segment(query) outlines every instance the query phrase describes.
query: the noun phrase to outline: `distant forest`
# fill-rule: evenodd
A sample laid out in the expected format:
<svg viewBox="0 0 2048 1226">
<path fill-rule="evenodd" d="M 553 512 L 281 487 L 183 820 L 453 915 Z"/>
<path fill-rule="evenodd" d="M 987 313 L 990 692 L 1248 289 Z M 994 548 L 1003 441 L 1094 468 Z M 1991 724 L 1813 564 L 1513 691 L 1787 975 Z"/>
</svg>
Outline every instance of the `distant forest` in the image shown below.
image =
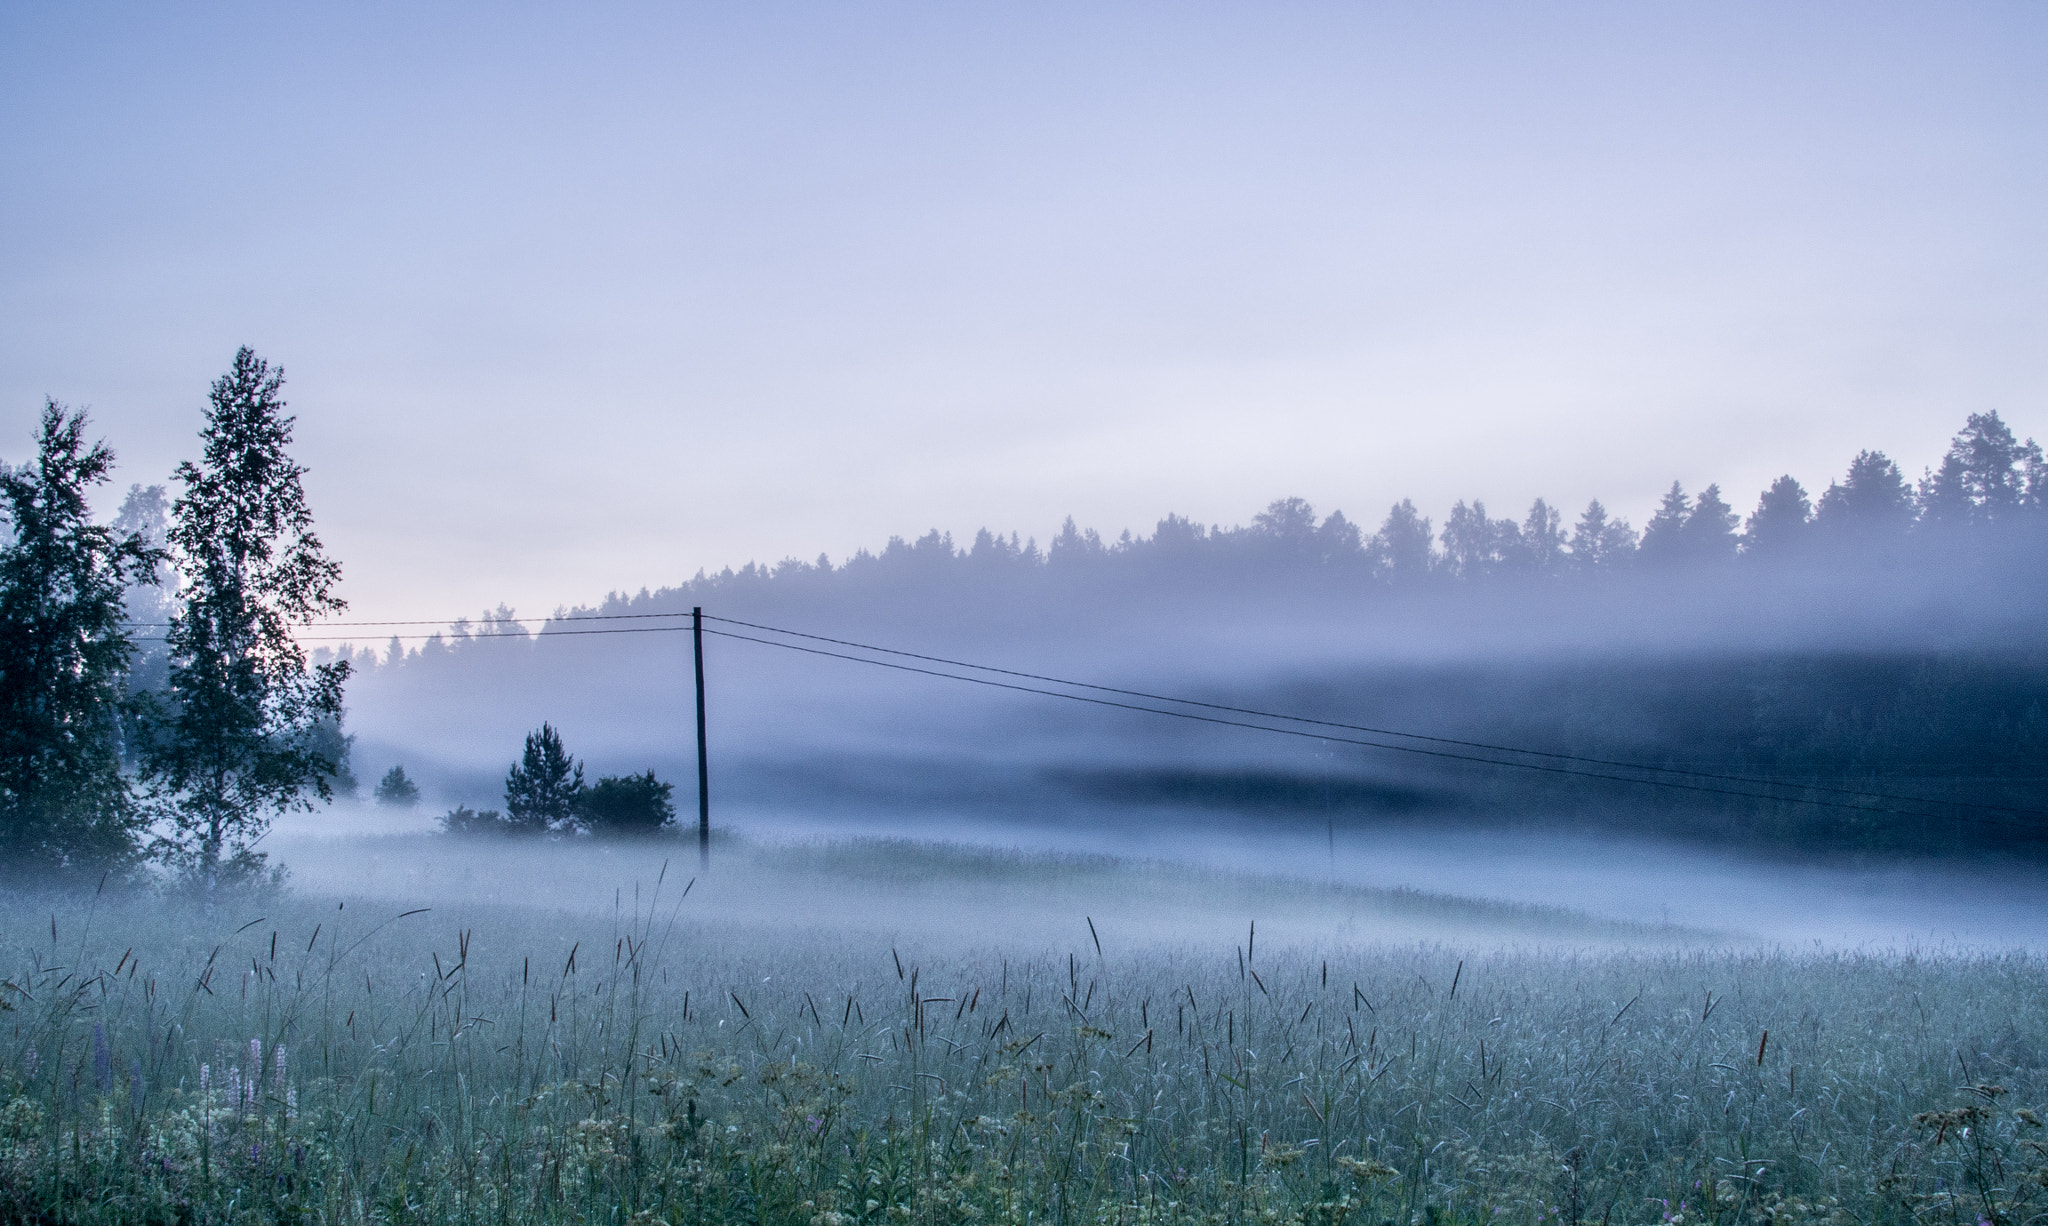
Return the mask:
<svg viewBox="0 0 2048 1226">
<path fill-rule="evenodd" d="M 1168 514 L 1149 535 L 1106 539 L 1069 521 L 1046 546 L 983 530 L 965 547 L 938 530 L 845 559 L 753 564 L 555 614 L 538 632 L 570 630 L 572 618 L 707 610 L 916 649 L 933 644 L 1055 663 L 1066 649 L 1141 623 L 1157 627 L 1161 641 L 1200 619 L 1242 621 L 1249 660 L 1266 647 L 1323 633 L 1324 656 L 1202 681 L 1204 698 L 1448 737 L 1660 768 L 1780 781 L 1767 800 L 1667 787 L 1358 752 L 1335 785 L 1265 747 L 1131 762 L 1051 761 L 1036 769 L 962 766 L 972 748 L 943 751 L 906 735 L 908 760 L 863 783 L 878 802 L 906 805 L 949 794 L 1010 797 L 1025 808 L 1064 804 L 1203 806 L 1223 813 L 1316 816 L 1334 805 L 1348 821 L 1558 821 L 1797 849 L 2048 852 L 2048 469 L 2040 447 L 1991 413 L 1970 416 L 1941 461 L 1913 481 L 1884 453 L 1863 451 L 1816 498 L 1790 475 L 1771 483 L 1745 517 L 1712 485 L 1692 495 L 1675 483 L 1640 530 L 1594 501 L 1571 522 L 1541 499 L 1519 519 L 1493 517 L 1481 501 L 1458 502 L 1440 528 L 1403 499 L 1368 533 L 1338 512 L 1321 517 L 1301 498 L 1279 499 L 1244 527 L 1208 527 Z M 496 678 L 591 695 L 592 711 L 613 710 L 670 664 L 606 662 L 579 646 L 575 674 L 465 640 L 526 629 L 503 607 L 412 649 L 352 653 L 364 680 L 410 694 L 473 694 Z M 1189 692 L 1164 664 L 1145 683 Z M 729 766 L 729 786 L 745 792 L 755 776 Z M 820 796 L 847 783 L 821 767 Z"/>
<path fill-rule="evenodd" d="M 1789 474 L 1776 479 L 1743 517 L 1712 483 L 1693 496 L 1676 480 L 1640 531 L 1595 499 L 1567 526 L 1561 511 L 1538 498 L 1521 519 L 1491 517 L 1484 501 L 1456 502 L 1440 530 L 1406 498 L 1394 504 L 1370 535 L 1339 511 L 1321 519 L 1303 498 L 1281 498 L 1243 527 L 1206 526 L 1169 513 L 1147 538 L 1126 532 L 1112 542 L 1068 519 L 1046 547 L 983 529 L 964 548 L 937 528 L 913 541 L 892 537 L 878 555 L 863 549 L 836 567 L 825 556 L 724 570 L 651 595 L 658 604 L 762 582 L 793 582 L 837 573 L 849 580 L 951 566 L 960 571 L 1082 567 L 1193 571 L 1244 568 L 1314 568 L 1383 584 L 1501 577 L 1594 575 L 1630 569 L 1695 567 L 1738 562 L 1784 563 L 1847 555 L 1860 563 L 1915 548 L 1950 549 L 1958 532 L 2039 527 L 2048 474 L 2041 447 L 2031 438 L 2021 442 L 1996 412 L 1970 416 L 1940 464 L 1913 482 L 1884 452 L 1861 451 L 1817 499 Z M 574 612 L 616 611 L 629 602 L 615 595 L 600 608 Z"/>
</svg>

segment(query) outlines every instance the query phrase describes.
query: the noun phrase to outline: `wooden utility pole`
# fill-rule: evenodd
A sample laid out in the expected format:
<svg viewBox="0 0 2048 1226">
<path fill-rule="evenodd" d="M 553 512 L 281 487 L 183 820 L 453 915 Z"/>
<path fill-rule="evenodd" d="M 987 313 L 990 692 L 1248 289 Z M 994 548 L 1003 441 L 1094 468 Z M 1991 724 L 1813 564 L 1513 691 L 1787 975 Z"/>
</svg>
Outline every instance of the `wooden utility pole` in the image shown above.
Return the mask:
<svg viewBox="0 0 2048 1226">
<path fill-rule="evenodd" d="M 693 607 L 693 637 L 695 673 L 696 728 L 699 804 L 699 834 L 700 866 L 708 869 L 710 831 L 703 638 L 703 616 L 701 607 Z"/>
</svg>

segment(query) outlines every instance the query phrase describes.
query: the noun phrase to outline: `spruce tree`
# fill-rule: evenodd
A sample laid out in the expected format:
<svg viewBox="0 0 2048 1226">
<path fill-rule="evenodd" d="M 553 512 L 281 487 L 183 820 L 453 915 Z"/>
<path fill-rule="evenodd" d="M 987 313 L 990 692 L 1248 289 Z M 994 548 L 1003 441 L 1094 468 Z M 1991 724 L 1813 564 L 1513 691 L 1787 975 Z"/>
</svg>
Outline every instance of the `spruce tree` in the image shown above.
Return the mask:
<svg viewBox="0 0 2048 1226">
<path fill-rule="evenodd" d="M 1797 480 L 1788 474 L 1777 479 L 1760 497 L 1757 509 L 1748 519 L 1742 549 L 1745 554 L 1756 556 L 1783 556 L 1795 551 L 1805 541 L 1812 518 L 1811 506 L 1807 494 Z"/>
<path fill-rule="evenodd" d="M 261 871 L 264 857 L 252 849 L 276 813 L 311 807 L 331 797 L 330 780 L 340 768 L 321 726 L 340 720 L 347 661 L 310 667 L 291 630 L 346 607 L 333 593 L 340 567 L 325 556 L 304 497 L 301 468 L 289 456 L 293 422 L 280 395 L 284 375 L 245 347 L 237 352 L 229 372 L 212 385 L 201 461 L 181 463 L 174 475 L 185 489 L 172 506 L 171 552 L 187 586 L 168 635 L 169 674 L 165 692 L 148 710 L 141 770 L 166 819 L 154 850 L 169 866 L 210 890 L 219 880 L 251 877 Z"/>
<path fill-rule="evenodd" d="M 120 716 L 133 648 L 124 625 L 127 586 L 150 575 L 162 555 L 139 535 L 93 524 L 86 492 L 105 481 L 115 456 L 103 443 L 84 443 L 85 416 L 45 403 L 35 462 L 0 474 L 0 506 L 13 532 L 0 551 L 0 852 L 12 868 L 82 868 L 119 865 L 134 858 L 142 818 L 122 770 Z"/>
<path fill-rule="evenodd" d="M 545 722 L 539 730 L 526 736 L 521 760 L 508 771 L 504 789 L 508 826 L 517 831 L 537 834 L 571 827 L 576 822 L 585 789 L 582 764 L 574 761 L 567 753 L 558 732 Z"/>
</svg>

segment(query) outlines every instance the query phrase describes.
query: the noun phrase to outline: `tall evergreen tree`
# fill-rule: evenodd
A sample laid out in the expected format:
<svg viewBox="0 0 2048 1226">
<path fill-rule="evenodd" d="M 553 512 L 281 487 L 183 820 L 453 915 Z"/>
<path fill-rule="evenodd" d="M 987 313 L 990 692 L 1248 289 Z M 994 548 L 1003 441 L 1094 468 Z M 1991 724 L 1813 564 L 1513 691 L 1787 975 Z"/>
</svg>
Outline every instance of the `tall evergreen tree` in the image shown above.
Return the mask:
<svg viewBox="0 0 2048 1226">
<path fill-rule="evenodd" d="M 2022 444 L 1996 412 L 1968 415 L 1964 428 L 1955 436 L 1941 466 L 1922 480 L 1920 495 L 1923 520 L 1934 525 L 2001 522 L 2038 506 L 2042 488 L 2043 452 L 2031 437 Z"/>
<path fill-rule="evenodd" d="M 122 769 L 120 724 L 124 679 L 134 649 L 124 627 L 127 586 L 150 575 L 162 555 L 139 535 L 92 524 L 86 492 L 105 481 L 115 456 L 103 443 L 84 443 L 85 415 L 45 402 L 34 463 L 0 473 L 0 508 L 13 538 L 0 547 L 0 853 L 13 867 L 78 867 L 119 864 L 133 858 L 142 820 Z"/>
<path fill-rule="evenodd" d="M 1722 561 L 1735 557 L 1739 544 L 1735 529 L 1741 521 L 1739 516 L 1722 498 L 1717 484 L 1710 484 L 1701 492 L 1685 522 L 1681 538 L 1686 559 L 1696 563 Z"/>
<path fill-rule="evenodd" d="M 1640 552 L 1645 563 L 1656 565 L 1675 564 L 1686 559 L 1688 552 L 1685 542 L 1685 529 L 1693 510 L 1691 501 L 1678 481 L 1674 482 L 1661 501 L 1659 508 L 1646 525 L 1641 541 Z"/>
<path fill-rule="evenodd" d="M 1799 547 L 1805 540 L 1812 516 L 1808 496 L 1798 481 L 1788 474 L 1777 479 L 1760 497 L 1757 509 L 1748 519 L 1742 547 L 1746 554 L 1761 556 L 1783 556 Z"/>
<path fill-rule="evenodd" d="M 185 581 L 184 605 L 170 625 L 168 690 L 150 712 L 141 758 L 144 774 L 168 819 L 155 849 L 169 865 L 210 889 L 219 879 L 249 877 L 262 870 L 263 856 L 251 848 L 277 812 L 308 808 L 331 797 L 330 780 L 342 765 L 323 749 L 325 728 L 340 719 L 347 661 L 311 666 L 290 631 L 346 606 L 333 592 L 340 566 L 324 556 L 302 489 L 304 470 L 288 456 L 293 424 L 280 394 L 284 376 L 245 347 L 211 390 L 200 463 L 182 462 L 174 476 L 185 488 L 172 507 L 171 550 Z"/>
<path fill-rule="evenodd" d="M 583 780 L 583 766 L 568 755 L 558 732 L 545 722 L 540 729 L 526 737 L 520 761 L 509 770 L 504 787 L 508 825 L 516 831 L 538 834 L 569 827 L 578 818 L 580 802 L 586 790 Z"/>
<path fill-rule="evenodd" d="M 1881 452 L 1864 450 L 1853 459 L 1842 482 L 1832 483 L 1817 502 L 1815 524 L 1831 534 L 1849 533 L 1858 536 L 1876 536 L 1900 533 L 1910 524 L 1915 514 L 1914 495 L 1897 464 Z"/>
<path fill-rule="evenodd" d="M 1626 520 L 1610 518 L 1602 503 L 1596 499 L 1590 502 L 1574 527 L 1570 545 L 1570 563 L 1576 569 L 1583 572 L 1612 570 L 1633 560 L 1638 548 L 1638 535 Z"/>
</svg>

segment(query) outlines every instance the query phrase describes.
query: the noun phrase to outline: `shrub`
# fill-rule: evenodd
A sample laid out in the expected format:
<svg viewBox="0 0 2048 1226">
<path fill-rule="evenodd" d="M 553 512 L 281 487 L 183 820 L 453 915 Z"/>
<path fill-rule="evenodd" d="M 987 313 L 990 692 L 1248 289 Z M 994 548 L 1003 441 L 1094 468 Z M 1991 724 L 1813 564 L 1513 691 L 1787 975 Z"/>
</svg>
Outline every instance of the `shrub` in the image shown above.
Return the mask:
<svg viewBox="0 0 2048 1226">
<path fill-rule="evenodd" d="M 597 835 L 630 835 L 655 833 L 674 819 L 675 809 L 672 799 L 673 784 L 658 781 L 650 769 L 643 774 L 603 777 L 581 797 L 579 811 L 580 823 Z"/>
<path fill-rule="evenodd" d="M 457 835 L 502 835 L 512 833 L 515 827 L 497 810 L 475 810 L 465 806 L 458 806 L 442 816 L 440 820 L 445 833 Z"/>
<path fill-rule="evenodd" d="M 382 777 L 375 791 L 375 799 L 380 806 L 410 809 L 417 807 L 420 797 L 420 793 L 416 783 L 409 778 L 402 765 L 395 765 Z"/>
</svg>

